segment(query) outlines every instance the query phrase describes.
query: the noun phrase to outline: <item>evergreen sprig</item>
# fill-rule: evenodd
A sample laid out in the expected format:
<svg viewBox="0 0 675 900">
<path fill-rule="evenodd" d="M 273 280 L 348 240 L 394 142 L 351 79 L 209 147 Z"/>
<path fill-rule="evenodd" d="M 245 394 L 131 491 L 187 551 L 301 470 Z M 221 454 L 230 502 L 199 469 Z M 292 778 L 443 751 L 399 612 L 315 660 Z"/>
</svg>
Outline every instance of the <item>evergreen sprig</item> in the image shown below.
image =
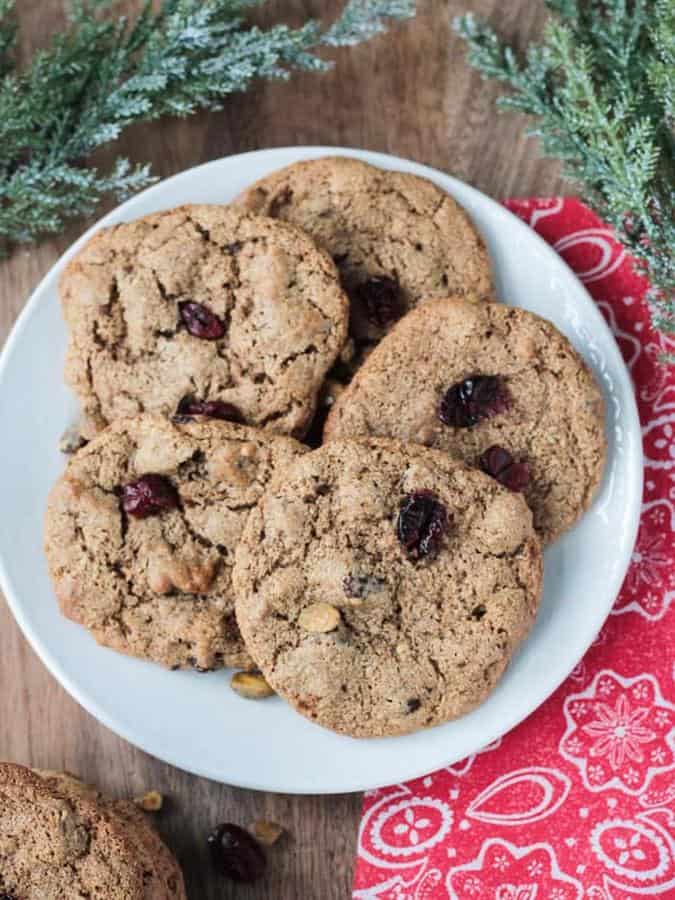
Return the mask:
<svg viewBox="0 0 675 900">
<path fill-rule="evenodd" d="M 229 93 L 246 90 L 254 79 L 285 79 L 293 70 L 324 71 L 330 64 L 314 54 L 321 46 L 348 46 L 367 40 L 384 30 L 387 22 L 414 16 L 416 0 L 349 0 L 337 22 L 325 29 L 312 20 L 296 30 L 281 24 L 264 30 L 246 23 L 241 14 L 266 0 L 162 0 L 157 10 L 146 0 L 133 20 L 108 14 L 115 0 L 74 0 L 70 6 L 68 27 L 35 55 L 25 71 L 17 71 L 12 51 L 15 39 L 14 0 L 0 0 L 0 240 L 4 245 L 31 240 L 42 234 L 60 231 L 68 219 L 89 214 L 107 193 L 123 198 L 154 181 L 148 166 L 119 158 L 107 173 L 85 162 L 96 149 L 117 139 L 127 126 L 168 116 L 187 116 L 201 109 L 218 110 Z"/>
<path fill-rule="evenodd" d="M 489 25 L 469 14 L 455 20 L 455 29 L 469 44 L 469 62 L 485 76 L 506 83 L 513 91 L 497 100 L 499 108 L 520 111 L 537 119 L 528 133 L 538 137 L 546 154 L 563 160 L 565 175 L 584 185 L 584 196 L 613 227 L 617 236 L 648 276 L 652 286 L 650 298 L 655 326 L 669 334 L 675 333 L 675 4 L 670 0 L 544 0 L 554 16 L 546 26 L 541 45 L 531 45 L 523 56 L 501 40 Z"/>
</svg>

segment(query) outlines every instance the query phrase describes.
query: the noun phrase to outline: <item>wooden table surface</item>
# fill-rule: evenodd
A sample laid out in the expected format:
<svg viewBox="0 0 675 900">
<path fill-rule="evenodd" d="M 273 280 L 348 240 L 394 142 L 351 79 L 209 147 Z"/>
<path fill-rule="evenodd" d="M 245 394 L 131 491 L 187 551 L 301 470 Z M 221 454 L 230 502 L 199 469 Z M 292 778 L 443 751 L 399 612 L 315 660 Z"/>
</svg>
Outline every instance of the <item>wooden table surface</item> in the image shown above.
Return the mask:
<svg viewBox="0 0 675 900">
<path fill-rule="evenodd" d="M 557 164 L 539 159 L 536 144 L 523 138 L 523 119 L 495 113 L 496 86 L 484 83 L 467 65 L 462 43 L 450 33 L 450 17 L 468 9 L 488 16 L 502 31 L 524 43 L 538 35 L 544 16 L 538 0 L 418 0 L 418 17 L 365 46 L 335 52 L 336 68 L 326 75 L 297 75 L 288 83 L 260 84 L 246 94 L 232 96 L 221 113 L 131 129 L 114 149 L 136 160 L 149 160 L 159 176 L 168 176 L 190 166 L 234 153 L 265 147 L 300 144 L 345 145 L 395 153 L 446 170 L 494 197 L 557 193 L 561 188 Z M 223 786 L 180 772 L 131 747 L 94 720 L 69 697 L 39 662 L 2 602 L 0 614 L 0 757 L 42 767 L 70 770 L 117 796 L 130 796 L 152 787 L 166 794 L 170 802 L 157 818 L 158 826 L 183 863 L 190 900 L 269 898 L 273 900 L 342 900 L 349 897 L 361 796 L 297 797 L 257 793 Z M 215 822 L 232 821 L 246 825 L 256 818 L 272 818 L 287 827 L 290 836 L 272 851 L 267 878 L 250 888 L 232 886 L 211 874 L 204 839 Z M 63 236 L 17 252 L 0 266 L 0 346 L 34 286 L 65 249 L 91 222 L 77 222 Z M 61 0 L 20 0 L 21 50 L 27 55 L 63 22 Z M 309 14 L 330 18 L 342 5 L 334 0 L 281 0 L 267 4 L 260 21 L 302 22 Z M 326 759 L 326 766 L 340 766 L 339 759 Z M 270 734 L 268 752 L 274 752 L 274 734 Z M 222 752 L 229 752 L 224 734 Z"/>
</svg>

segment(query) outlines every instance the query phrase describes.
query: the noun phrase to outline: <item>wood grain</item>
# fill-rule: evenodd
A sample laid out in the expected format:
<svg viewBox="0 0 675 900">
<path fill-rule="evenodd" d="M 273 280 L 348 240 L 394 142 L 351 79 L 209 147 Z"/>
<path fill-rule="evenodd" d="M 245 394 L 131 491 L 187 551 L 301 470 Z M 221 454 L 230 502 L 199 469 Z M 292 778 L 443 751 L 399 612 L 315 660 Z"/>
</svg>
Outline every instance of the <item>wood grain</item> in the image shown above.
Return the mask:
<svg viewBox="0 0 675 900">
<path fill-rule="evenodd" d="M 216 157 L 263 147 L 299 144 L 349 145 L 395 153 L 449 171 L 495 197 L 560 192 L 558 165 L 539 159 L 536 145 L 523 137 L 524 122 L 515 116 L 497 116 L 493 104 L 498 91 L 468 68 L 462 43 L 450 33 L 450 17 L 468 9 L 490 17 L 505 33 L 524 42 L 535 38 L 543 20 L 542 4 L 528 0 L 514 0 L 507 4 L 494 0 L 420 0 L 416 20 L 365 46 L 335 52 L 336 69 L 325 75 L 299 75 L 287 83 L 260 84 L 246 94 L 232 96 L 221 113 L 131 129 L 114 149 L 99 156 L 103 166 L 117 153 L 151 162 L 157 175 L 165 176 Z M 272 898 L 276 900 L 343 900 L 349 895 L 360 806 L 359 796 L 297 798 L 243 791 L 190 776 L 155 760 L 114 736 L 86 713 L 52 679 L 22 637 L 4 603 L 0 610 L 0 757 L 43 767 L 69 769 L 115 795 L 129 796 L 153 787 L 171 798 L 166 809 L 157 817 L 158 825 L 184 865 L 191 900 Z M 204 842 L 211 825 L 226 820 L 247 824 L 260 817 L 275 819 L 287 828 L 290 836 L 271 852 L 269 876 L 253 888 L 234 888 L 211 875 Z M 33 288 L 62 252 L 90 223 L 78 222 L 57 238 L 18 252 L 0 265 L 0 343 L 4 338 Z M 52 0 L 23 0 L 18 4 L 22 26 L 22 52 L 28 54 L 62 23 L 61 4 Z M 342 5 L 334 0 L 281 0 L 267 4 L 259 19 L 261 24 L 282 20 L 297 24 L 312 14 L 330 19 Z M 259 748 L 261 760 L 274 751 L 274 734 L 270 734 L 268 746 Z M 326 759 L 326 766 L 340 766 L 340 759 Z M 229 752 L 224 734 L 222 752 Z"/>
</svg>

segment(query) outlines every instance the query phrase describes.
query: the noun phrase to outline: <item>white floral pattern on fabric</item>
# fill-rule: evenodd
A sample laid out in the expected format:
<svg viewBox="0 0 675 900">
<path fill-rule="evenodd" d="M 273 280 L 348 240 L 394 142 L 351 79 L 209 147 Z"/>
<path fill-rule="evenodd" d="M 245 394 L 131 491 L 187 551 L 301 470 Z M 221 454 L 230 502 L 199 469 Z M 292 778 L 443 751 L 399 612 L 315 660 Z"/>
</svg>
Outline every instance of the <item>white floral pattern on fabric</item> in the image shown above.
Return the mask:
<svg viewBox="0 0 675 900">
<path fill-rule="evenodd" d="M 540 843 L 532 846 L 518 847 L 508 842 L 497 839 L 489 839 L 482 846 L 476 859 L 464 865 L 455 867 L 449 874 L 447 882 L 449 897 L 453 900 L 464 900 L 468 897 L 478 896 L 483 900 L 548 900 L 554 891 L 561 900 L 582 900 L 583 888 L 578 880 L 567 875 L 561 871 L 551 844 Z M 478 886 L 480 893 L 474 893 Z"/>
<path fill-rule="evenodd" d="M 569 255 L 569 251 L 582 245 L 595 252 L 595 258 L 585 269 L 577 269 L 577 275 L 585 284 L 602 279 L 618 269 L 626 258 L 623 249 L 617 253 L 613 238 L 612 232 L 605 228 L 589 228 L 576 231 L 559 239 L 553 246 L 556 251 L 566 260 Z"/>
<path fill-rule="evenodd" d="M 616 787 L 634 795 L 645 789 L 655 774 L 675 767 L 675 707 L 663 698 L 654 677 L 645 674 L 633 679 L 625 679 L 608 669 L 598 673 L 589 687 L 581 694 L 568 696 L 563 707 L 567 728 L 559 747 L 561 756 L 578 766 L 585 786 L 592 792 Z"/>
<path fill-rule="evenodd" d="M 398 836 L 405 835 L 411 844 L 415 846 L 420 842 L 420 833 L 428 829 L 432 824 L 431 819 L 422 817 L 416 820 L 412 807 L 405 810 L 403 822 L 399 822 L 393 829 L 393 833 Z"/>
<path fill-rule="evenodd" d="M 490 824 L 517 827 L 545 818 L 553 813 L 564 803 L 571 786 L 571 780 L 555 769 L 543 767 L 529 767 L 508 772 L 498 778 L 471 801 L 466 812 L 466 817 Z"/>
<path fill-rule="evenodd" d="M 663 875 L 666 870 L 670 856 L 666 842 L 657 832 L 638 822 L 617 819 L 599 823 L 591 834 L 590 842 L 594 853 L 610 871 L 635 881 L 648 881 Z"/>
<path fill-rule="evenodd" d="M 637 612 L 648 620 L 657 621 L 666 614 L 675 596 L 675 567 L 671 564 L 675 556 L 675 505 L 668 499 L 659 499 L 644 505 L 642 522 L 632 557 L 632 562 L 621 593 L 613 609 L 613 616 L 629 612 Z"/>
<path fill-rule="evenodd" d="M 451 827 L 453 820 L 453 813 L 446 804 L 434 798 L 413 798 L 404 799 L 383 809 L 371 824 L 370 831 L 370 841 L 374 849 L 380 853 L 396 858 L 418 856 L 442 840 Z"/>
</svg>

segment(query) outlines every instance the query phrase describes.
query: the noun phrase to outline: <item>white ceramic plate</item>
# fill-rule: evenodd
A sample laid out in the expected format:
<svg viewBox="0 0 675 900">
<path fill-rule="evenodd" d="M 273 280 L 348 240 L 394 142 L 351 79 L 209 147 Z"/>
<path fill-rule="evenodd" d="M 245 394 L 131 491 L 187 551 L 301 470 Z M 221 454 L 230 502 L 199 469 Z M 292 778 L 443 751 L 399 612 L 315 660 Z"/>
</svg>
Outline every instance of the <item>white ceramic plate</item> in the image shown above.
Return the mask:
<svg viewBox="0 0 675 900">
<path fill-rule="evenodd" d="M 244 787 L 291 793 L 328 793 L 361 790 L 416 777 L 474 753 L 521 721 L 554 691 L 587 649 L 607 616 L 627 568 L 638 525 L 642 482 L 641 437 L 631 382 L 612 335 L 585 289 L 562 261 L 535 233 L 493 200 L 442 173 L 405 160 L 374 153 L 330 148 L 287 148 L 260 151 L 218 160 L 179 174 L 133 198 L 102 219 L 102 226 L 183 203 L 228 201 L 253 180 L 293 161 L 335 152 L 431 178 L 466 207 L 488 243 L 502 300 L 540 313 L 564 332 L 591 365 L 602 385 L 607 402 L 608 463 L 600 495 L 581 523 L 546 553 L 544 598 L 535 629 L 490 699 L 476 711 L 458 721 L 410 736 L 367 741 L 337 736 L 305 720 L 277 697 L 259 704 L 241 699 L 228 688 L 229 673 L 170 672 L 97 646 L 87 632 L 61 617 L 49 581 L 42 549 L 42 521 L 48 490 L 65 465 L 57 447 L 59 436 L 76 415 L 76 405 L 60 378 L 67 339 L 56 292 L 59 272 L 91 233 L 85 234 L 52 269 L 33 294 L 12 332 L 0 361 L 0 419 L 2 434 L 0 477 L 0 584 L 24 633 L 52 674 L 92 715 L 121 736 L 162 760 L 203 776 Z"/>
</svg>

